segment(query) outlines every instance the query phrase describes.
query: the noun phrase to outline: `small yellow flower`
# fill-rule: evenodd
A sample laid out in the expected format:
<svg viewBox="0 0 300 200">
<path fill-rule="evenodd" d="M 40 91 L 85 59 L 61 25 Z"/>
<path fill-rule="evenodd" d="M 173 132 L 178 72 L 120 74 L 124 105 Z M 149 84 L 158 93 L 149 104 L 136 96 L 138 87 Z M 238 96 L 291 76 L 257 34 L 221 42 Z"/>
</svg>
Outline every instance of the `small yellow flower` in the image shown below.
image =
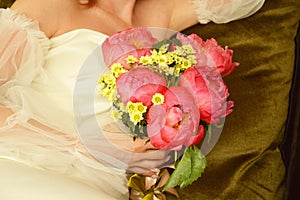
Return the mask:
<svg viewBox="0 0 300 200">
<path fill-rule="evenodd" d="M 181 63 L 182 61 L 182 57 L 175 55 L 174 57 L 174 61 L 177 63 Z"/>
<path fill-rule="evenodd" d="M 128 64 L 132 64 L 138 62 L 138 59 L 135 57 L 131 55 L 130 55 L 125 59 Z"/>
<path fill-rule="evenodd" d="M 184 51 L 188 54 L 195 54 L 195 52 L 194 48 L 190 45 L 183 45 L 182 47 Z"/>
<path fill-rule="evenodd" d="M 105 97 L 106 97 L 109 102 L 113 102 L 113 101 L 115 98 L 115 88 L 104 88 L 100 90 L 99 93 L 103 95 Z"/>
<path fill-rule="evenodd" d="M 188 61 L 189 59 L 192 64 L 193 65 L 197 63 L 196 58 L 196 56 L 194 55 L 190 55 L 187 57 Z"/>
<path fill-rule="evenodd" d="M 168 65 L 174 62 L 174 55 L 173 54 L 169 52 L 169 53 L 166 54 L 167 59 L 167 63 Z"/>
<path fill-rule="evenodd" d="M 105 81 L 108 85 L 115 85 L 116 83 L 116 79 L 111 73 L 110 76 L 109 75 Z"/>
<path fill-rule="evenodd" d="M 182 69 L 187 69 L 191 67 L 192 65 L 190 61 L 190 60 L 183 59 L 181 65 Z"/>
<path fill-rule="evenodd" d="M 113 120 L 117 121 L 117 120 L 121 119 L 121 112 L 117 110 L 112 110 L 111 112 L 111 116 Z"/>
<path fill-rule="evenodd" d="M 166 53 L 169 47 L 169 44 L 165 44 L 163 45 L 159 48 L 159 52 L 164 53 Z"/>
<path fill-rule="evenodd" d="M 152 54 L 154 55 L 151 55 L 151 60 L 152 58 L 153 63 L 156 63 L 159 57 L 160 56 L 156 54 Z"/>
<path fill-rule="evenodd" d="M 139 112 L 133 112 L 129 114 L 130 118 L 131 121 L 135 124 L 136 124 L 142 120 L 144 119 L 142 114 Z"/>
<path fill-rule="evenodd" d="M 135 109 L 135 103 L 134 103 L 130 101 L 129 100 L 126 106 L 127 109 L 129 113 L 134 111 Z"/>
<path fill-rule="evenodd" d="M 141 56 L 139 62 L 140 63 L 144 65 L 152 64 L 153 62 L 151 57 L 149 56 Z"/>
<path fill-rule="evenodd" d="M 136 104 L 135 102 L 135 109 L 139 112 L 143 114 L 144 113 L 147 111 L 147 106 L 144 106 L 141 102 L 137 102 Z"/>
<path fill-rule="evenodd" d="M 155 93 L 152 98 L 152 103 L 155 105 L 163 104 L 164 102 L 164 95 L 163 95 L 159 93 Z"/>
<path fill-rule="evenodd" d="M 129 70 L 123 69 L 125 68 L 121 65 L 123 64 L 118 63 L 114 63 L 113 65 L 112 63 L 110 70 L 111 68 L 111 72 L 114 77 L 117 78 L 122 74 L 128 71 Z"/>
<path fill-rule="evenodd" d="M 111 70 L 111 72 L 115 72 L 120 70 L 120 69 L 124 67 L 120 64 L 122 63 L 113 63 L 110 68 Z"/>
<path fill-rule="evenodd" d="M 100 85 L 104 85 L 102 86 L 106 85 L 106 77 L 110 76 L 108 75 L 110 74 L 104 73 L 98 80 L 98 84 Z"/>
<path fill-rule="evenodd" d="M 156 57 L 158 55 L 158 51 L 155 49 L 154 49 L 150 51 L 151 53 L 151 57 Z"/>
<path fill-rule="evenodd" d="M 175 53 L 179 56 L 183 56 L 187 54 L 186 53 L 182 47 L 176 46 L 176 48 L 174 52 Z"/>
<path fill-rule="evenodd" d="M 158 56 L 156 61 L 157 61 L 158 64 L 162 65 L 166 65 L 168 61 L 168 59 L 166 55 L 162 55 Z"/>
</svg>

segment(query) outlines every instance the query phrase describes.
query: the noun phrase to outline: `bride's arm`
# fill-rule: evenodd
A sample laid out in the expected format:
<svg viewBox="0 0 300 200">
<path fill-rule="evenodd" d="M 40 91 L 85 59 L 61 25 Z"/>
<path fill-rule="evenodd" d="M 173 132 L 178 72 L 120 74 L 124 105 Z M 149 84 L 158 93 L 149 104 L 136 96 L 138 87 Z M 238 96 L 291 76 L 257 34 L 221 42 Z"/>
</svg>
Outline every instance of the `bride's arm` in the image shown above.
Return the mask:
<svg viewBox="0 0 300 200">
<path fill-rule="evenodd" d="M 0 15 L 0 82 L 0 86 L 9 81 L 13 82 L 18 79 L 18 84 L 27 84 L 31 81 L 34 74 L 35 68 L 42 65 L 44 60 L 44 54 L 48 47 L 50 43 L 44 32 L 40 31 L 38 22 L 28 18 L 28 17 L 21 12 L 22 8 L 16 5 L 16 10 L 10 9 L 6 10 L 2 9 Z M 23 66 L 27 66 L 27 71 L 22 75 Z M 28 71 L 28 65 L 32 70 Z"/>
<path fill-rule="evenodd" d="M 262 7 L 264 0 L 194 0 L 166 0 L 158 3 L 158 0 L 139 0 L 136 4 L 134 15 L 136 24 L 134 25 L 139 26 L 157 27 L 168 28 L 174 30 L 181 31 L 198 23 L 204 24 L 211 21 L 215 23 L 225 23 L 247 17 L 255 13 Z"/>
<path fill-rule="evenodd" d="M 6 92 L 8 87 L 5 85 L 15 85 L 13 84 L 25 85 L 30 84 L 35 73 L 35 68 L 43 63 L 44 52 L 47 48 L 48 40 L 44 34 L 38 28 L 38 24 L 30 20 L 20 13 L 13 10 L 7 10 L 1 9 L 0 12 L 0 79 L 0 127 L 4 125 L 8 117 L 13 114 L 12 110 L 4 106 Z M 23 73 L 26 71 L 23 66 L 27 66 L 27 72 L 28 73 Z"/>
</svg>

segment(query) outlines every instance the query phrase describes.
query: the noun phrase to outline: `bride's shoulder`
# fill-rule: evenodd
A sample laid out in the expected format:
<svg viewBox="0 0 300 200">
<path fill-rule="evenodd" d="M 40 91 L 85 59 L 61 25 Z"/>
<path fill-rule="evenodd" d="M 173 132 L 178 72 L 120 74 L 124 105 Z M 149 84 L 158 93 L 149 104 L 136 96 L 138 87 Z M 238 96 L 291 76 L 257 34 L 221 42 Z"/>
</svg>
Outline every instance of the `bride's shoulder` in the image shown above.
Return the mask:
<svg viewBox="0 0 300 200">
<path fill-rule="evenodd" d="M 37 21 L 41 30 L 50 38 L 58 31 L 64 21 L 66 21 L 68 13 L 73 10 L 76 6 L 74 1 L 68 0 L 60 1 L 62 0 L 42 0 L 44 1 L 36 0 L 19 0 L 14 3 L 10 8 L 24 14 L 28 18 Z"/>
</svg>

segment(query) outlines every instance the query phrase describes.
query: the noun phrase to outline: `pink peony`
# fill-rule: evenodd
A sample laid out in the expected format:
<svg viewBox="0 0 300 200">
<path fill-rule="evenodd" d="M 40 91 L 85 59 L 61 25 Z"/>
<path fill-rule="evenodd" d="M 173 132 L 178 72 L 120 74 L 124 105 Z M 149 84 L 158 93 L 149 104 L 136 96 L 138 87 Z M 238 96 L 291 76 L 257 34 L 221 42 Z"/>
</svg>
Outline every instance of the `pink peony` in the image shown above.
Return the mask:
<svg viewBox="0 0 300 200">
<path fill-rule="evenodd" d="M 196 100 L 199 109 L 200 115 L 202 120 L 208 123 L 218 123 L 219 119 L 226 116 L 232 112 L 233 103 L 232 101 L 226 102 L 229 95 L 227 87 L 219 74 L 217 70 L 210 68 L 191 67 L 183 73 L 179 81 L 179 85 L 185 88 L 190 92 L 191 92 Z"/>
<path fill-rule="evenodd" d="M 155 93 L 159 93 L 163 94 L 166 89 L 166 81 L 165 79 L 149 69 L 145 68 L 136 68 L 125 73 L 118 77 L 117 82 L 117 91 L 120 96 L 121 101 L 126 105 L 128 101 L 137 102 L 141 102 L 148 107 L 152 105 L 152 97 Z"/>
<path fill-rule="evenodd" d="M 197 66 L 204 67 L 215 67 L 217 68 L 219 72 L 223 77 L 228 75 L 240 64 L 236 62 L 232 62 L 233 50 L 229 49 L 227 46 L 223 48 L 219 45 L 215 39 L 209 39 L 205 41 L 204 42 L 202 38 L 195 34 L 192 34 L 188 36 L 187 37 L 181 34 L 177 34 L 177 39 L 178 39 L 184 44 L 188 44 L 192 46 L 196 51 L 196 54 Z"/>
<path fill-rule="evenodd" d="M 107 65 L 111 65 L 114 62 L 119 62 L 125 65 L 124 59 L 129 55 L 132 55 L 138 58 L 145 55 L 149 55 L 153 45 L 158 42 L 146 28 L 136 28 L 132 29 L 128 29 L 124 31 L 118 32 L 106 39 L 102 45 L 103 54 L 104 60 Z"/>
<path fill-rule="evenodd" d="M 165 98 L 165 103 L 160 105 L 155 105 L 151 106 L 148 112 L 147 117 L 147 121 L 148 125 L 147 130 L 150 141 L 153 146 L 160 149 L 176 150 L 180 150 L 183 145 L 188 146 L 196 145 L 198 143 L 203 139 L 204 135 L 204 130 L 203 125 L 199 126 L 200 116 L 197 107 L 193 98 L 191 94 L 185 89 L 181 87 L 177 86 L 169 87 L 164 94 Z"/>
</svg>

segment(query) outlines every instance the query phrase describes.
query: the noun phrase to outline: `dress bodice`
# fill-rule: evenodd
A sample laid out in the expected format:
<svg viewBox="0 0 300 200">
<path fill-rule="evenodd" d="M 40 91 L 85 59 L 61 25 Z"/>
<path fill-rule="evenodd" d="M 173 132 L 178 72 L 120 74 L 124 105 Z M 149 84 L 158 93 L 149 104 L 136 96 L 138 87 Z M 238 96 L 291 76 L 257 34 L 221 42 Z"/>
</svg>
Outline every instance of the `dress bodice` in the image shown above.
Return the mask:
<svg viewBox="0 0 300 200">
<path fill-rule="evenodd" d="M 76 136 L 76 126 L 74 116 L 74 97 L 75 85 L 82 80 L 90 80 L 88 87 L 92 87 L 96 88 L 95 76 L 106 68 L 102 60 L 101 45 L 108 35 L 88 29 L 76 29 L 50 39 L 46 37 L 44 33 L 39 30 L 38 22 L 29 19 L 21 13 L 14 10 L 6 9 L 0 9 L 0 29 L 1 33 L 0 37 L 1 41 L 6 42 L 0 45 L 0 53 L 4 51 L 0 60 L 0 69 L 10 70 L 13 72 L 3 73 L 0 74 L 0 104 L 4 105 L 11 108 L 15 114 L 9 118 L 8 122 L 13 124 L 17 123 L 26 124 L 28 120 L 32 119 L 51 128 Z M 80 104 L 82 113 L 88 110 L 84 117 L 90 116 L 107 110 L 112 105 L 103 98 L 95 95 L 95 91 L 91 91 L 87 94 L 85 88 L 76 91 L 76 98 L 81 98 Z M 93 95 L 98 98 L 94 102 L 87 98 L 84 98 L 88 95 Z M 84 108 L 84 106 L 95 106 L 94 110 Z M 84 68 L 89 69 L 88 73 L 82 73 Z M 16 74 L 10 78 L 10 74 Z M 1 86 L 1 81 L 4 82 Z M 12 48 L 5 48 L 7 46 Z"/>
<path fill-rule="evenodd" d="M 105 69 L 105 64 L 100 62 L 101 50 L 100 46 L 107 36 L 101 33 L 92 30 L 84 29 L 77 29 L 72 31 L 51 39 L 50 38 L 51 44 L 49 50 L 46 56 L 43 71 L 33 80 L 32 85 L 33 90 L 37 92 L 40 100 L 39 102 L 52 108 L 41 112 L 41 109 L 35 105 L 32 106 L 33 112 L 40 120 L 47 119 L 48 123 L 55 125 L 61 124 L 63 127 L 55 127 L 63 130 L 69 126 L 65 123 L 61 123 L 61 121 L 69 121 L 71 125 L 68 127 L 72 129 L 72 125 L 74 125 L 74 109 L 74 96 L 75 84 L 82 79 L 94 78 L 100 71 Z M 107 108 L 111 105 L 103 98 L 94 103 L 98 104 L 96 112 L 101 112 L 108 109 Z M 85 93 L 87 91 L 77 91 L 77 97 L 84 99 Z M 92 70 L 88 73 L 80 73 L 84 67 L 90 68 Z M 96 87 L 96 82 L 91 82 L 89 87 Z M 83 101 L 82 104 L 91 104 L 92 102 Z M 88 62 L 90 58 L 99 62 Z M 97 57 L 99 54 L 99 60 Z"/>
</svg>

